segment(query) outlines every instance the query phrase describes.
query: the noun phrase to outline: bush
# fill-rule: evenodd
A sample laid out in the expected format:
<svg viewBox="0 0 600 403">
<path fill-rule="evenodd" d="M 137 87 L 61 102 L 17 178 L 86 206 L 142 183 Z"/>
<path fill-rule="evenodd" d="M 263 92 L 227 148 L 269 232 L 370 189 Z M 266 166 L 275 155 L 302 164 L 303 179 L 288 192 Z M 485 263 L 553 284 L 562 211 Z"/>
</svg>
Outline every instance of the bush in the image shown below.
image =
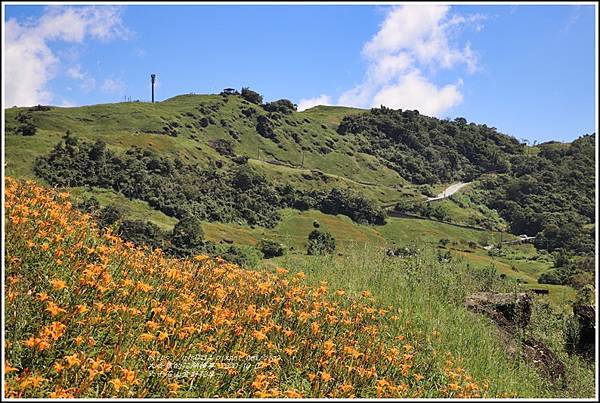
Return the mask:
<svg viewBox="0 0 600 403">
<path fill-rule="evenodd" d="M 256 268 L 260 262 L 261 256 L 260 252 L 256 249 L 250 246 L 245 245 L 241 246 L 235 245 L 231 245 L 217 252 L 217 254 L 227 261 L 235 264 L 245 268 Z"/>
<path fill-rule="evenodd" d="M 291 114 L 292 112 L 297 110 L 297 106 L 289 100 L 285 99 L 281 99 L 279 100 L 264 104 L 263 107 L 266 111 L 271 112 L 277 112 L 285 114 Z"/>
<path fill-rule="evenodd" d="M 266 239 L 262 239 L 258 244 L 257 247 L 263 254 L 265 259 L 269 259 L 273 257 L 282 256 L 285 254 L 285 249 L 283 245 L 275 241 Z"/>
<path fill-rule="evenodd" d="M 166 237 L 163 231 L 155 224 L 149 221 L 135 220 L 124 220 L 120 223 L 118 232 L 121 237 L 134 243 L 141 246 L 146 245 L 153 249 L 156 248 L 162 247 L 164 241 Z"/>
<path fill-rule="evenodd" d="M 194 216 L 190 216 L 180 220 L 175 226 L 171 235 L 171 242 L 173 246 L 183 251 L 187 251 L 191 254 L 196 251 L 200 250 L 204 242 L 204 234 L 202 229 L 200 220 Z"/>
<path fill-rule="evenodd" d="M 564 270 L 556 269 L 555 270 L 551 270 L 541 274 L 538 279 L 538 283 L 542 284 L 546 284 L 563 285 L 567 282 L 568 274 Z"/>
<path fill-rule="evenodd" d="M 216 139 L 216 140 L 209 142 L 209 143 L 213 149 L 219 153 L 220 155 L 230 157 L 235 156 L 235 153 L 233 144 L 231 141 L 224 139 Z"/>
<path fill-rule="evenodd" d="M 258 105 L 262 104 L 263 101 L 263 97 L 258 93 L 249 89 L 248 87 L 243 87 L 241 91 L 241 96 L 247 101 Z"/>
<path fill-rule="evenodd" d="M 124 214 L 124 210 L 122 207 L 115 205 L 108 205 L 100 210 L 98 214 L 98 222 L 100 227 L 103 228 L 107 227 L 115 223 L 122 218 Z"/>
<path fill-rule="evenodd" d="M 328 232 L 317 230 L 313 230 L 308 237 L 308 242 L 307 253 L 310 255 L 320 255 L 329 254 L 333 253 L 336 247 L 336 242 L 334 237 Z"/>
<path fill-rule="evenodd" d="M 256 129 L 259 134 L 264 137 L 275 141 L 277 138 L 274 129 L 273 125 L 269 119 L 266 116 L 258 115 Z"/>
</svg>

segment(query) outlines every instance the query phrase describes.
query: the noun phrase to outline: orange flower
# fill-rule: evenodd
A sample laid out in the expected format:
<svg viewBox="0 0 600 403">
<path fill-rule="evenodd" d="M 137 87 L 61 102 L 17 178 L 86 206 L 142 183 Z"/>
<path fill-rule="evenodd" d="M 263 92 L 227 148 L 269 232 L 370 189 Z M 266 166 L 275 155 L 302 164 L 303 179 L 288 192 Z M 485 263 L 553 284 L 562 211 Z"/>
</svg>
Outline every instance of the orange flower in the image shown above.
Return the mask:
<svg viewBox="0 0 600 403">
<path fill-rule="evenodd" d="M 58 279 L 54 279 L 49 281 L 53 288 L 57 290 L 61 290 L 67 287 L 66 283 L 64 280 Z"/>
<path fill-rule="evenodd" d="M 48 301 L 48 305 L 46 309 L 52 316 L 56 316 L 61 313 L 66 312 L 66 310 L 62 308 L 61 309 L 58 305 L 51 301 Z"/>
<path fill-rule="evenodd" d="M 81 363 L 80 359 L 78 358 L 76 354 L 72 354 L 74 355 L 66 356 L 65 355 L 65 359 L 67 363 L 69 368 L 72 368 L 73 366 L 80 365 Z"/>
<path fill-rule="evenodd" d="M 321 375 L 321 379 L 325 382 L 327 383 L 328 382 L 332 379 L 332 377 L 329 373 L 325 372 L 322 372 Z"/>
</svg>

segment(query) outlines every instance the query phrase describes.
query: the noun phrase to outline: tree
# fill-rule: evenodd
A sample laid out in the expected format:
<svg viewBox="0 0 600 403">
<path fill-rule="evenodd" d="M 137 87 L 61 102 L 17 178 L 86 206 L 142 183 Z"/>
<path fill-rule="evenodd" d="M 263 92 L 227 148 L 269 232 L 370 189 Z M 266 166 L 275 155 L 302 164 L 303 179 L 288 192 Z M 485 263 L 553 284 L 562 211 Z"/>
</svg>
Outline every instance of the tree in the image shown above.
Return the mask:
<svg viewBox="0 0 600 403">
<path fill-rule="evenodd" d="M 262 104 L 263 100 L 263 97 L 258 93 L 254 91 L 249 89 L 249 87 L 243 87 L 241 91 L 241 96 L 247 101 L 258 105 Z"/>
<path fill-rule="evenodd" d="M 204 241 L 204 234 L 202 229 L 200 220 L 194 216 L 189 216 L 180 220 L 174 227 L 171 237 L 172 244 L 177 248 L 189 251 L 191 253 L 202 248 Z"/>
<path fill-rule="evenodd" d="M 271 112 L 279 112 L 285 114 L 290 114 L 297 109 L 297 106 L 289 100 L 285 99 L 281 99 L 279 100 L 264 104 L 263 107 L 266 111 Z"/>
<path fill-rule="evenodd" d="M 336 247 L 336 242 L 334 237 L 328 232 L 318 230 L 314 229 L 309 235 L 308 238 L 308 242 L 307 253 L 310 255 L 320 255 L 329 254 L 333 253 Z"/>
<path fill-rule="evenodd" d="M 285 252 L 284 246 L 279 243 L 275 241 L 266 239 L 262 239 L 258 244 L 257 247 L 263 254 L 265 259 L 269 259 L 273 257 L 279 256 L 283 256 Z"/>
</svg>

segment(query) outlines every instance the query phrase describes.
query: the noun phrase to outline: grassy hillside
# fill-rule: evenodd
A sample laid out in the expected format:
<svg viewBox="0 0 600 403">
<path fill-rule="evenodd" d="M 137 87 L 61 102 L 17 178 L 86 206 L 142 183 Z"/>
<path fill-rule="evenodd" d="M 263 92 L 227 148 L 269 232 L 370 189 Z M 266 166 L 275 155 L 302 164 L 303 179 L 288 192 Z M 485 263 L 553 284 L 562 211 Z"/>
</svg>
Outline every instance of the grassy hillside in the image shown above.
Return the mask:
<svg viewBox="0 0 600 403">
<path fill-rule="evenodd" d="M 178 95 L 157 104 L 134 102 L 87 106 L 75 108 L 11 108 L 6 110 L 6 174 L 21 178 L 33 178 L 33 160 L 49 153 L 67 132 L 83 142 L 104 141 L 110 150 L 123 155 L 134 147 L 154 150 L 156 155 L 179 159 L 183 164 L 227 170 L 237 167 L 236 159 L 246 157 L 248 166 L 258 169 L 272 184 L 288 184 L 301 191 L 327 191 L 333 188 L 351 189 L 380 204 L 393 206 L 397 201 L 417 205 L 428 195 L 437 194 L 453 180 L 485 170 L 507 167 L 512 157 L 530 153 L 513 139 L 485 126 L 459 121 L 442 121 L 410 111 L 375 110 L 370 112 L 353 108 L 320 106 L 301 112 L 270 112 L 238 95 Z M 435 209 L 444 213 L 444 221 L 389 217 L 385 225 L 370 226 L 357 224 L 344 215 L 332 215 L 313 210 L 300 211 L 288 208 L 280 210 L 281 219 L 272 228 L 208 220 L 202 223 L 207 239 L 215 242 L 254 245 L 263 238 L 277 240 L 298 253 L 306 251 L 307 236 L 316 220 L 336 238 L 341 249 L 354 242 L 386 246 L 416 244 L 436 246 L 444 239 L 450 241 L 449 250 L 475 267 L 495 265 L 501 274 L 535 288 L 538 276 L 552 268 L 552 259 L 540 257 L 535 249 L 526 249 L 521 259 L 511 256 L 492 256 L 482 247 L 495 242 L 500 237 L 496 230 L 507 230 L 508 224 L 496 211 L 486 207 L 479 178 L 473 184 L 450 198 L 435 202 Z M 111 204 L 125 207 L 126 218 L 150 221 L 164 231 L 172 230 L 178 219 L 153 208 L 148 201 L 129 199 L 113 189 L 81 186 L 70 189 L 81 199 L 94 195 L 104 207 Z M 551 156 L 569 151 L 567 146 L 543 145 L 531 150 L 530 154 Z M 556 300 L 571 300 L 574 290 L 562 286 L 544 285 Z M 442 182 L 417 185 L 398 174 L 407 171 Z M 31 136 L 19 135 L 27 121 L 36 127 L 36 133 Z M 504 234 L 505 241 L 513 236 Z"/>
<path fill-rule="evenodd" d="M 435 255 L 425 251 L 409 259 L 390 258 L 369 246 L 350 248 L 343 261 L 328 257 L 299 261 L 292 255 L 279 262 L 291 271 L 275 266 L 274 270 L 252 271 L 201 255 L 189 260 L 166 259 L 160 252 L 133 248 L 107 231 L 99 231 L 89 217 L 73 209 L 67 195 L 8 178 L 6 182 L 6 331 L 5 392 L 9 398 L 48 397 L 304 397 L 590 397 L 593 372 L 565 356 L 570 383 L 568 389 L 558 389 L 540 377 L 534 369 L 517 360 L 509 360 L 490 323 L 467 312 L 462 305 L 465 294 L 485 288 L 508 291 L 512 285 L 486 273 L 471 270 L 460 264 L 436 262 Z M 544 321 L 556 335 L 561 325 Z"/>
</svg>

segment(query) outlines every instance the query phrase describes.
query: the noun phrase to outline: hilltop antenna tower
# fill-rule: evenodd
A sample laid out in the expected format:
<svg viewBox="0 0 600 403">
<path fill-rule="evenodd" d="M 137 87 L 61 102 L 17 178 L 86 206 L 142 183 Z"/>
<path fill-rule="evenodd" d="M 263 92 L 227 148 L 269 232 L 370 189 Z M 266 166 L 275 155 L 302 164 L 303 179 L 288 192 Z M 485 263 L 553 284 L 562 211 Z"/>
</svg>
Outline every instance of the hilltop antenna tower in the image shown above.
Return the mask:
<svg viewBox="0 0 600 403">
<path fill-rule="evenodd" d="M 152 92 L 152 103 L 156 102 L 155 101 L 155 88 L 156 74 L 151 74 L 151 78 Z"/>
</svg>

